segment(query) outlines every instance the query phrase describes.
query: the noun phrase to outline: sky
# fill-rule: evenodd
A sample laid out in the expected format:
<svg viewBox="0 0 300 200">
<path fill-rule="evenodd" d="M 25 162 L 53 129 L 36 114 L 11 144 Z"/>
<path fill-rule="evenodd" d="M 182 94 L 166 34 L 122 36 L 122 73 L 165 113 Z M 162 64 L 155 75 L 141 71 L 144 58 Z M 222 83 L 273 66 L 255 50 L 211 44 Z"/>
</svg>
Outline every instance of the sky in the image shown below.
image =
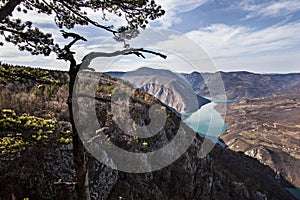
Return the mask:
<svg viewBox="0 0 300 200">
<path fill-rule="evenodd" d="M 108 60 L 104 59 L 97 59 L 92 66 L 101 70 L 104 65 L 106 70 L 127 71 L 139 66 L 155 66 L 160 64 L 181 72 L 202 71 L 247 71 L 259 73 L 283 73 L 300 72 L 300 0 L 171 0 L 156 1 L 165 9 L 166 13 L 163 17 L 150 23 L 148 27 L 140 36 L 129 43 L 133 47 L 142 47 L 159 51 L 168 55 L 169 60 L 164 61 L 154 56 L 148 56 L 145 61 L 131 56 Z M 123 45 L 113 40 L 111 34 L 93 27 L 76 27 L 74 31 L 88 38 L 88 42 L 78 43 L 73 49 L 76 53 L 76 57 L 79 61 L 86 53 L 93 51 L 110 51 L 122 49 Z M 38 56 L 33 56 L 25 52 L 19 52 L 17 48 L 12 45 L 7 44 L 0 50 L 0 61 L 8 63 L 63 70 L 68 69 L 68 63 L 56 60 L 56 56 L 52 55 L 48 57 Z M 55 27 L 52 16 L 40 15 L 29 13 L 26 18 L 31 19 L 43 30 L 51 32 L 56 40 L 62 44 L 66 42 L 60 35 L 59 30 Z M 108 22 L 117 26 L 125 22 L 114 16 L 108 15 Z M 91 18 L 98 19 L 100 14 L 89 12 Z M 25 18 L 20 13 L 14 12 L 15 17 Z"/>
</svg>

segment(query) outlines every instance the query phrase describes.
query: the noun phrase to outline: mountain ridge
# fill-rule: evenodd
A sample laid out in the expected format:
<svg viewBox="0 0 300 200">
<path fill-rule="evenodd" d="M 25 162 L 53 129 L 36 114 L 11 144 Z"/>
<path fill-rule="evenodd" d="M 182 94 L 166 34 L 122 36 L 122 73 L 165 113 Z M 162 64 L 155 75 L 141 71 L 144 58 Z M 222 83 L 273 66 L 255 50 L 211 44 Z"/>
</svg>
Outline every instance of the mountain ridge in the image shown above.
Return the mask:
<svg viewBox="0 0 300 200">
<path fill-rule="evenodd" d="M 212 84 L 214 84 L 214 81 L 217 75 L 221 77 L 225 88 L 225 92 L 228 99 L 250 98 L 261 97 L 273 93 L 284 92 L 284 90 L 291 90 L 300 87 L 300 73 L 290 73 L 282 74 L 278 73 L 270 74 L 263 74 L 244 71 L 224 72 L 220 71 L 215 73 L 207 72 L 193 72 L 189 74 L 185 73 L 181 73 L 191 85 L 195 92 L 196 91 L 199 96 L 210 96 L 206 81 L 208 81 Z M 128 72 L 105 72 L 112 76 L 120 77 Z"/>
</svg>

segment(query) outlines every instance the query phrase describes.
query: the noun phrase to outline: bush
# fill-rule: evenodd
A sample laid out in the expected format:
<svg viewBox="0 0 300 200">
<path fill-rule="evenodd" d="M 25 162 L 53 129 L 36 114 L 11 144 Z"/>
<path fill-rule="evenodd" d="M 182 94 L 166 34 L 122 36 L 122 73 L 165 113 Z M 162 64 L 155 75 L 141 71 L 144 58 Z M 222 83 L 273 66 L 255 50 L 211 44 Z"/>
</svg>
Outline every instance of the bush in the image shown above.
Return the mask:
<svg viewBox="0 0 300 200">
<path fill-rule="evenodd" d="M 60 143 L 71 143 L 70 132 L 69 130 L 62 133 L 58 133 L 58 122 L 54 119 L 47 119 L 26 114 L 23 114 L 19 116 L 13 110 L 9 109 L 2 109 L 0 112 L 0 149 L 1 153 L 11 153 L 21 151 L 30 146 L 35 145 L 43 145 L 47 144 L 50 140 L 50 138 L 57 138 Z"/>
</svg>

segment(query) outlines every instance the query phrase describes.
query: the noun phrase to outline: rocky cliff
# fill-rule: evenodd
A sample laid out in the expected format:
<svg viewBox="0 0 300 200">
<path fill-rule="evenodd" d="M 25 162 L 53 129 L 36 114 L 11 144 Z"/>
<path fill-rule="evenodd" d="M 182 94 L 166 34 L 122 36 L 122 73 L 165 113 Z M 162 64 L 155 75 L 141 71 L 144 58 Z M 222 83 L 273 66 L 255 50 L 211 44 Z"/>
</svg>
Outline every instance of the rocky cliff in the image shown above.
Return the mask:
<svg viewBox="0 0 300 200">
<path fill-rule="evenodd" d="M 119 75 L 119 77 L 132 83 L 134 87 L 139 88 L 143 91 L 156 97 L 162 102 L 175 110 L 180 113 L 190 113 L 194 112 L 204 105 L 211 101 L 207 99 L 194 93 L 193 89 L 183 76 L 179 74 L 174 73 L 168 70 L 160 69 L 155 69 L 144 67 L 137 70 L 124 73 L 121 77 L 119 73 L 113 75 Z"/>
<path fill-rule="evenodd" d="M 187 152 L 171 165 L 163 169 L 154 172 L 141 174 L 133 174 L 117 171 L 107 167 L 90 156 L 88 157 L 89 173 L 89 183 L 91 191 L 91 197 L 96 200 L 103 199 L 177 199 L 234 199 L 238 200 L 243 199 L 294 199 L 290 194 L 277 183 L 274 179 L 275 175 L 271 170 L 254 160 L 242 154 L 236 153 L 217 147 L 205 158 L 200 158 L 198 154 L 201 143 L 199 139 L 196 139 Z M 0 189 L 1 199 L 10 199 L 12 194 L 18 199 L 28 198 L 31 199 L 60 199 L 62 200 L 73 199 L 74 189 L 74 174 L 71 150 L 72 146 L 65 145 L 58 148 L 48 147 L 27 149 L 18 156 L 7 158 L 1 158 L 0 171 L 0 179 L 1 185 Z"/>
</svg>

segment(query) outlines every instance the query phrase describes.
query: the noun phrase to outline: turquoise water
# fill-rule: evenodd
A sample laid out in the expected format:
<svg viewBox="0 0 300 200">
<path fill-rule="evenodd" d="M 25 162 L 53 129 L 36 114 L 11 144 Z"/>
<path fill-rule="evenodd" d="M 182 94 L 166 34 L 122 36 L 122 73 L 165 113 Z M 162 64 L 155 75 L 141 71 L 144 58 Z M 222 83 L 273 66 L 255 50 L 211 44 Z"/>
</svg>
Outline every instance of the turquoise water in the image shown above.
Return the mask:
<svg viewBox="0 0 300 200">
<path fill-rule="evenodd" d="M 286 188 L 290 193 L 294 195 L 296 199 L 300 200 L 300 188 Z"/>
<path fill-rule="evenodd" d="M 223 132 L 227 129 L 227 125 L 224 122 L 224 121 L 219 112 L 217 112 L 214 108 L 215 105 L 218 105 L 214 102 L 212 102 L 201 107 L 200 109 L 193 113 L 188 115 L 188 117 L 183 120 L 183 121 L 195 131 L 199 133 L 202 137 L 205 137 L 216 143 L 220 144 L 222 147 L 226 147 L 226 145 L 220 141 L 219 141 L 218 137 L 221 136 Z"/>
</svg>

